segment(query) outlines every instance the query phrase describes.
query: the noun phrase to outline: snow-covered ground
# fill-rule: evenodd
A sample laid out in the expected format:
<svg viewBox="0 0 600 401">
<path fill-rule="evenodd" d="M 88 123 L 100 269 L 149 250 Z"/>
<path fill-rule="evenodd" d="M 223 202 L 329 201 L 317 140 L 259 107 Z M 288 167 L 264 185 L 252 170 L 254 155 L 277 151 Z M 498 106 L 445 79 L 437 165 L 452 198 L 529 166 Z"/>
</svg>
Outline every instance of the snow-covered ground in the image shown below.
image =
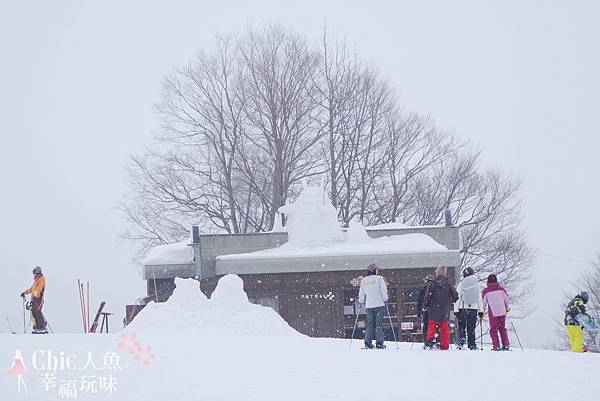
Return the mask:
<svg viewBox="0 0 600 401">
<path fill-rule="evenodd" d="M 389 342 L 387 351 L 361 350 L 359 340 L 350 349 L 348 340 L 310 338 L 297 334 L 270 309 L 249 304 L 236 276 L 227 276 L 210 300 L 203 296 L 192 280 L 178 280 L 175 295 L 165 304 L 155 305 L 138 316 L 137 321 L 120 334 L 23 336 L 6 334 L 0 337 L 0 355 L 6 367 L 10 367 L 17 350 L 21 351 L 27 372 L 21 378 L 30 393 L 18 392 L 18 376 L 5 374 L 0 379 L 0 400 L 56 400 L 65 398 L 130 401 L 141 400 L 220 401 L 345 400 L 378 400 L 389 399 L 463 401 L 472 400 L 592 400 L 600 391 L 597 375 L 600 370 L 600 355 L 531 350 L 497 353 L 486 351 L 466 351 L 430 352 L 402 343 L 399 350 Z M 54 360 L 58 368 L 53 372 L 47 369 Z"/>
</svg>

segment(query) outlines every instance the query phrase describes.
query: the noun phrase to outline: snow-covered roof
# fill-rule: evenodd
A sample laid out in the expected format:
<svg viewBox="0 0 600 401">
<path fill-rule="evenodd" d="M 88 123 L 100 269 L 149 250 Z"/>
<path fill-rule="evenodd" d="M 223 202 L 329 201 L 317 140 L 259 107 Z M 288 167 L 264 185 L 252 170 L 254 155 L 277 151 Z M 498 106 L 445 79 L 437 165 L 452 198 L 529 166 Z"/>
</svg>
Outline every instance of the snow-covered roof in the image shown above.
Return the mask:
<svg viewBox="0 0 600 401">
<path fill-rule="evenodd" d="M 365 255 L 423 253 L 447 251 L 447 248 L 433 240 L 430 236 L 418 233 L 388 236 L 375 239 L 369 238 L 360 241 L 354 240 L 349 240 L 337 243 L 320 246 L 295 246 L 289 242 L 284 244 L 279 247 L 255 252 L 224 255 L 217 256 L 217 260 L 261 259 L 276 258 L 285 258 L 304 257 Z"/>
<path fill-rule="evenodd" d="M 389 222 L 391 223 L 378 224 L 378 225 L 367 226 L 364 228 L 368 230 L 389 229 L 395 229 L 410 228 L 411 226 L 398 222 Z"/>
<path fill-rule="evenodd" d="M 391 222 L 389 223 L 385 223 L 376 225 L 366 226 L 365 229 L 370 231 L 373 230 L 385 230 L 406 229 L 429 228 L 445 227 L 442 225 L 425 225 L 413 226 L 398 222 Z"/>
<path fill-rule="evenodd" d="M 193 248 L 189 245 L 188 240 L 171 244 L 161 245 L 151 248 L 147 255 L 142 262 L 145 265 L 167 265 L 186 264 L 190 264 L 194 262 L 194 253 Z"/>
</svg>

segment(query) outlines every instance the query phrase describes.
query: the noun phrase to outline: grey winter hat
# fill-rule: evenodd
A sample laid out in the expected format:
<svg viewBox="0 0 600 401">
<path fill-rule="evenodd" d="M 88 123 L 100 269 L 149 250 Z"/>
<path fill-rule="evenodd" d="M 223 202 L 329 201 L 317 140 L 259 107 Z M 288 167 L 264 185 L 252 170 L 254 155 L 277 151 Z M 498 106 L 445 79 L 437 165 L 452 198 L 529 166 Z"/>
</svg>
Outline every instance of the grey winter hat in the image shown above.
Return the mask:
<svg viewBox="0 0 600 401">
<path fill-rule="evenodd" d="M 40 266 L 36 266 L 32 271 L 32 272 L 34 275 L 38 275 L 42 274 L 42 270 Z"/>
<path fill-rule="evenodd" d="M 583 291 L 579 294 L 580 296 L 584 301 L 586 304 L 589 300 L 589 296 L 587 292 L 585 291 Z"/>
</svg>

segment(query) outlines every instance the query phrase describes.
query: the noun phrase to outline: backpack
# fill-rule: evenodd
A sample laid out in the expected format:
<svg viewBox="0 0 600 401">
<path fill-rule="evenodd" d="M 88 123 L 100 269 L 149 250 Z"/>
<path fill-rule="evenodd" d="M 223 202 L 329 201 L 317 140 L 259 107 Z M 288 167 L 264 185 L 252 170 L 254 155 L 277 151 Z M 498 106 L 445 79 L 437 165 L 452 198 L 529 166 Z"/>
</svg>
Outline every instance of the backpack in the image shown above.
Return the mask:
<svg viewBox="0 0 600 401">
<path fill-rule="evenodd" d="M 477 305 L 479 301 L 479 287 L 475 276 L 470 276 L 463 279 L 462 286 L 462 300 L 465 306 Z"/>
</svg>

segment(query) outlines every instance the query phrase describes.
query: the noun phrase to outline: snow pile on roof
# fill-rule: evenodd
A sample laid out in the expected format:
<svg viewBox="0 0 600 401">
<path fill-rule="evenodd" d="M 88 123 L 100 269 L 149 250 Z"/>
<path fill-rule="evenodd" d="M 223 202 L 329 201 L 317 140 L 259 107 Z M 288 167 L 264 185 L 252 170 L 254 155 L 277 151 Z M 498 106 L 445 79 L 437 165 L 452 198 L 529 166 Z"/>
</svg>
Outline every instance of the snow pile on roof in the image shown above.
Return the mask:
<svg viewBox="0 0 600 401">
<path fill-rule="evenodd" d="M 344 234 L 337 219 L 337 212 L 326 195 L 322 186 L 314 187 L 305 186 L 295 203 L 280 208 L 279 211 L 287 216 L 288 242 L 279 247 L 255 252 L 224 255 L 217 256 L 217 260 L 227 260 L 317 256 L 358 255 L 393 254 L 406 253 L 442 252 L 448 250 L 429 236 L 419 233 L 389 236 L 375 239 L 370 237 L 363 226 L 356 222 L 351 222 L 348 230 Z M 396 227 L 399 223 L 391 223 Z"/>
<path fill-rule="evenodd" d="M 250 303 L 244 290 L 242 279 L 236 275 L 226 275 L 220 279 L 210 300 L 200 290 L 198 280 L 175 278 L 176 289 L 167 302 L 161 303 L 150 303 L 136 316 L 134 320 L 125 330 L 129 331 L 133 330 L 139 333 L 145 331 L 164 332 L 184 331 L 193 335 L 207 334 L 230 335 L 240 334 L 249 335 L 300 335 L 286 323 L 273 309 Z"/>
<path fill-rule="evenodd" d="M 193 263 L 194 259 L 194 253 L 192 248 L 187 241 L 183 241 L 171 244 L 161 245 L 151 248 L 149 252 L 143 260 L 142 263 L 145 265 L 157 265 L 180 264 L 186 264 Z"/>
<path fill-rule="evenodd" d="M 331 203 L 325 192 L 323 185 L 315 187 L 310 187 L 305 183 L 302 191 L 294 203 L 279 208 L 279 212 L 284 214 L 287 218 L 286 226 L 288 234 L 288 242 L 289 246 L 298 247 L 307 247 L 320 245 L 340 243 L 344 241 L 344 236 L 337 216 L 337 212 Z"/>
</svg>

